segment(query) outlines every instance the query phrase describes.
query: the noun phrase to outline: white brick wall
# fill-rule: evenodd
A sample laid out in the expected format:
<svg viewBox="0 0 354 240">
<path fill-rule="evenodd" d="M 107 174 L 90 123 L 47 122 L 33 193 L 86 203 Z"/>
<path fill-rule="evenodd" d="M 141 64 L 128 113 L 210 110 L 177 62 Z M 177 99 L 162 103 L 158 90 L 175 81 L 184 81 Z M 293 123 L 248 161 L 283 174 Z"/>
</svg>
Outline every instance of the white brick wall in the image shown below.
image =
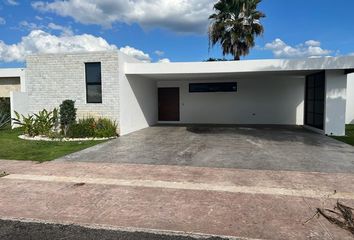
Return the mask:
<svg viewBox="0 0 354 240">
<path fill-rule="evenodd" d="M 107 52 L 96 52 L 88 53 L 32 55 L 27 58 L 26 81 L 26 91 L 29 97 L 29 112 L 37 112 L 45 108 L 51 110 L 56 107 L 57 109 L 64 99 L 70 99 L 76 101 L 75 105 L 78 110 L 78 117 L 97 116 L 107 117 L 119 123 L 119 64 L 117 51 L 109 51 Z M 101 62 L 102 80 L 102 104 L 90 104 L 86 103 L 85 66 L 85 62 Z"/>
</svg>

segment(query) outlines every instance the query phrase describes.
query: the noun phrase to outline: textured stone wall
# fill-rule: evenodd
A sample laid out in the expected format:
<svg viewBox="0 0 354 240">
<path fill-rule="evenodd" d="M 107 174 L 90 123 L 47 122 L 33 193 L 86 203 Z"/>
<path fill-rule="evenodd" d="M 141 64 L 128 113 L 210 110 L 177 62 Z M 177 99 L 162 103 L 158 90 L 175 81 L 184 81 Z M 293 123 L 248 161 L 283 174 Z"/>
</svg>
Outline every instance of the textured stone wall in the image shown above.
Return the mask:
<svg viewBox="0 0 354 240">
<path fill-rule="evenodd" d="M 15 91 L 20 91 L 21 87 L 20 82 L 20 78 L 0 78 L 0 97 L 10 97 L 10 92 L 12 91 L 17 92 Z"/>
<path fill-rule="evenodd" d="M 76 101 L 76 106 L 78 110 L 78 117 L 97 116 L 107 117 L 118 122 L 119 118 L 119 72 L 118 51 L 109 51 L 107 52 L 96 52 L 88 53 L 32 55 L 27 58 L 26 81 L 26 91 L 29 98 L 29 112 L 37 112 L 45 108 L 49 110 L 59 106 L 63 100 L 68 99 Z M 96 104 L 86 103 L 85 62 L 101 62 L 102 80 L 102 104 Z"/>
</svg>

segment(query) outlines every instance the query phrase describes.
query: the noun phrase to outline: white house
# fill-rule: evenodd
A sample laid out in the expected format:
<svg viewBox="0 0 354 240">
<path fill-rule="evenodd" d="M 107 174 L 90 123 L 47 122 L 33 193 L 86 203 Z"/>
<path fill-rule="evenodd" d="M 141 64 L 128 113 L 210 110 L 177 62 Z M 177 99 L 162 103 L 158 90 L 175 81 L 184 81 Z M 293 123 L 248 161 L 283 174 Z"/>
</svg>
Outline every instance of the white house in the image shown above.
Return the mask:
<svg viewBox="0 0 354 240">
<path fill-rule="evenodd" d="M 157 63 L 142 63 L 118 51 L 102 52 L 32 55 L 27 58 L 26 81 L 21 81 L 21 92 L 13 92 L 11 96 L 12 109 L 24 113 L 36 112 L 44 108 L 51 109 L 58 107 L 63 100 L 68 99 L 75 100 L 79 116 L 105 116 L 117 121 L 122 135 L 159 123 L 188 124 L 261 124 L 284 125 L 302 125 L 319 132 L 330 135 L 345 135 L 345 123 L 354 123 L 354 73 L 354 57 L 339 57 L 313 58 L 301 60 L 255 60 L 231 62 Z"/>
</svg>

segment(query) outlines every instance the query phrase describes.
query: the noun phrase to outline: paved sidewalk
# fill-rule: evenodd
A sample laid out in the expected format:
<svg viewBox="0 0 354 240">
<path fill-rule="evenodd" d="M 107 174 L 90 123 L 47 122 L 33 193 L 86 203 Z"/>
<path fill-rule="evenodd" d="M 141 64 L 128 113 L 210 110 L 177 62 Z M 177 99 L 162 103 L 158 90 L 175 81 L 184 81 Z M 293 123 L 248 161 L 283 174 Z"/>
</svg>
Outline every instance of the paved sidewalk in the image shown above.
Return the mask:
<svg viewBox="0 0 354 240">
<path fill-rule="evenodd" d="M 5 171 L 11 174 L 0 179 L 0 219 L 35 219 L 41 222 L 62 223 L 89 226 L 98 226 L 102 228 L 137 229 L 145 231 L 166 232 L 180 232 L 207 235 L 230 236 L 251 239 L 353 239 L 348 233 L 330 224 L 322 218 L 316 218 L 305 224 L 306 220 L 312 217 L 316 207 L 333 207 L 337 199 L 354 207 L 354 175 L 350 174 L 247 170 L 148 165 L 81 163 L 61 163 L 55 162 L 36 164 L 30 162 L 0 161 L 0 171 Z"/>
</svg>

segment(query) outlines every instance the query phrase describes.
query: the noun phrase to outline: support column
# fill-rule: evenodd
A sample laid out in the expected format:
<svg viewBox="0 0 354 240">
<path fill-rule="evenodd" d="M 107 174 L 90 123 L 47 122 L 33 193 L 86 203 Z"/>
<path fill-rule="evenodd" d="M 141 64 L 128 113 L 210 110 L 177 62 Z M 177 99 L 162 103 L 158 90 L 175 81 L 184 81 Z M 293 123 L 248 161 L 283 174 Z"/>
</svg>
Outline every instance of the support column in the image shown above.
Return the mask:
<svg viewBox="0 0 354 240">
<path fill-rule="evenodd" d="M 325 117 L 325 134 L 329 135 L 340 136 L 344 136 L 345 134 L 346 107 L 346 96 L 347 80 L 347 76 L 344 72 L 344 70 L 326 70 L 326 80 Z"/>
</svg>

